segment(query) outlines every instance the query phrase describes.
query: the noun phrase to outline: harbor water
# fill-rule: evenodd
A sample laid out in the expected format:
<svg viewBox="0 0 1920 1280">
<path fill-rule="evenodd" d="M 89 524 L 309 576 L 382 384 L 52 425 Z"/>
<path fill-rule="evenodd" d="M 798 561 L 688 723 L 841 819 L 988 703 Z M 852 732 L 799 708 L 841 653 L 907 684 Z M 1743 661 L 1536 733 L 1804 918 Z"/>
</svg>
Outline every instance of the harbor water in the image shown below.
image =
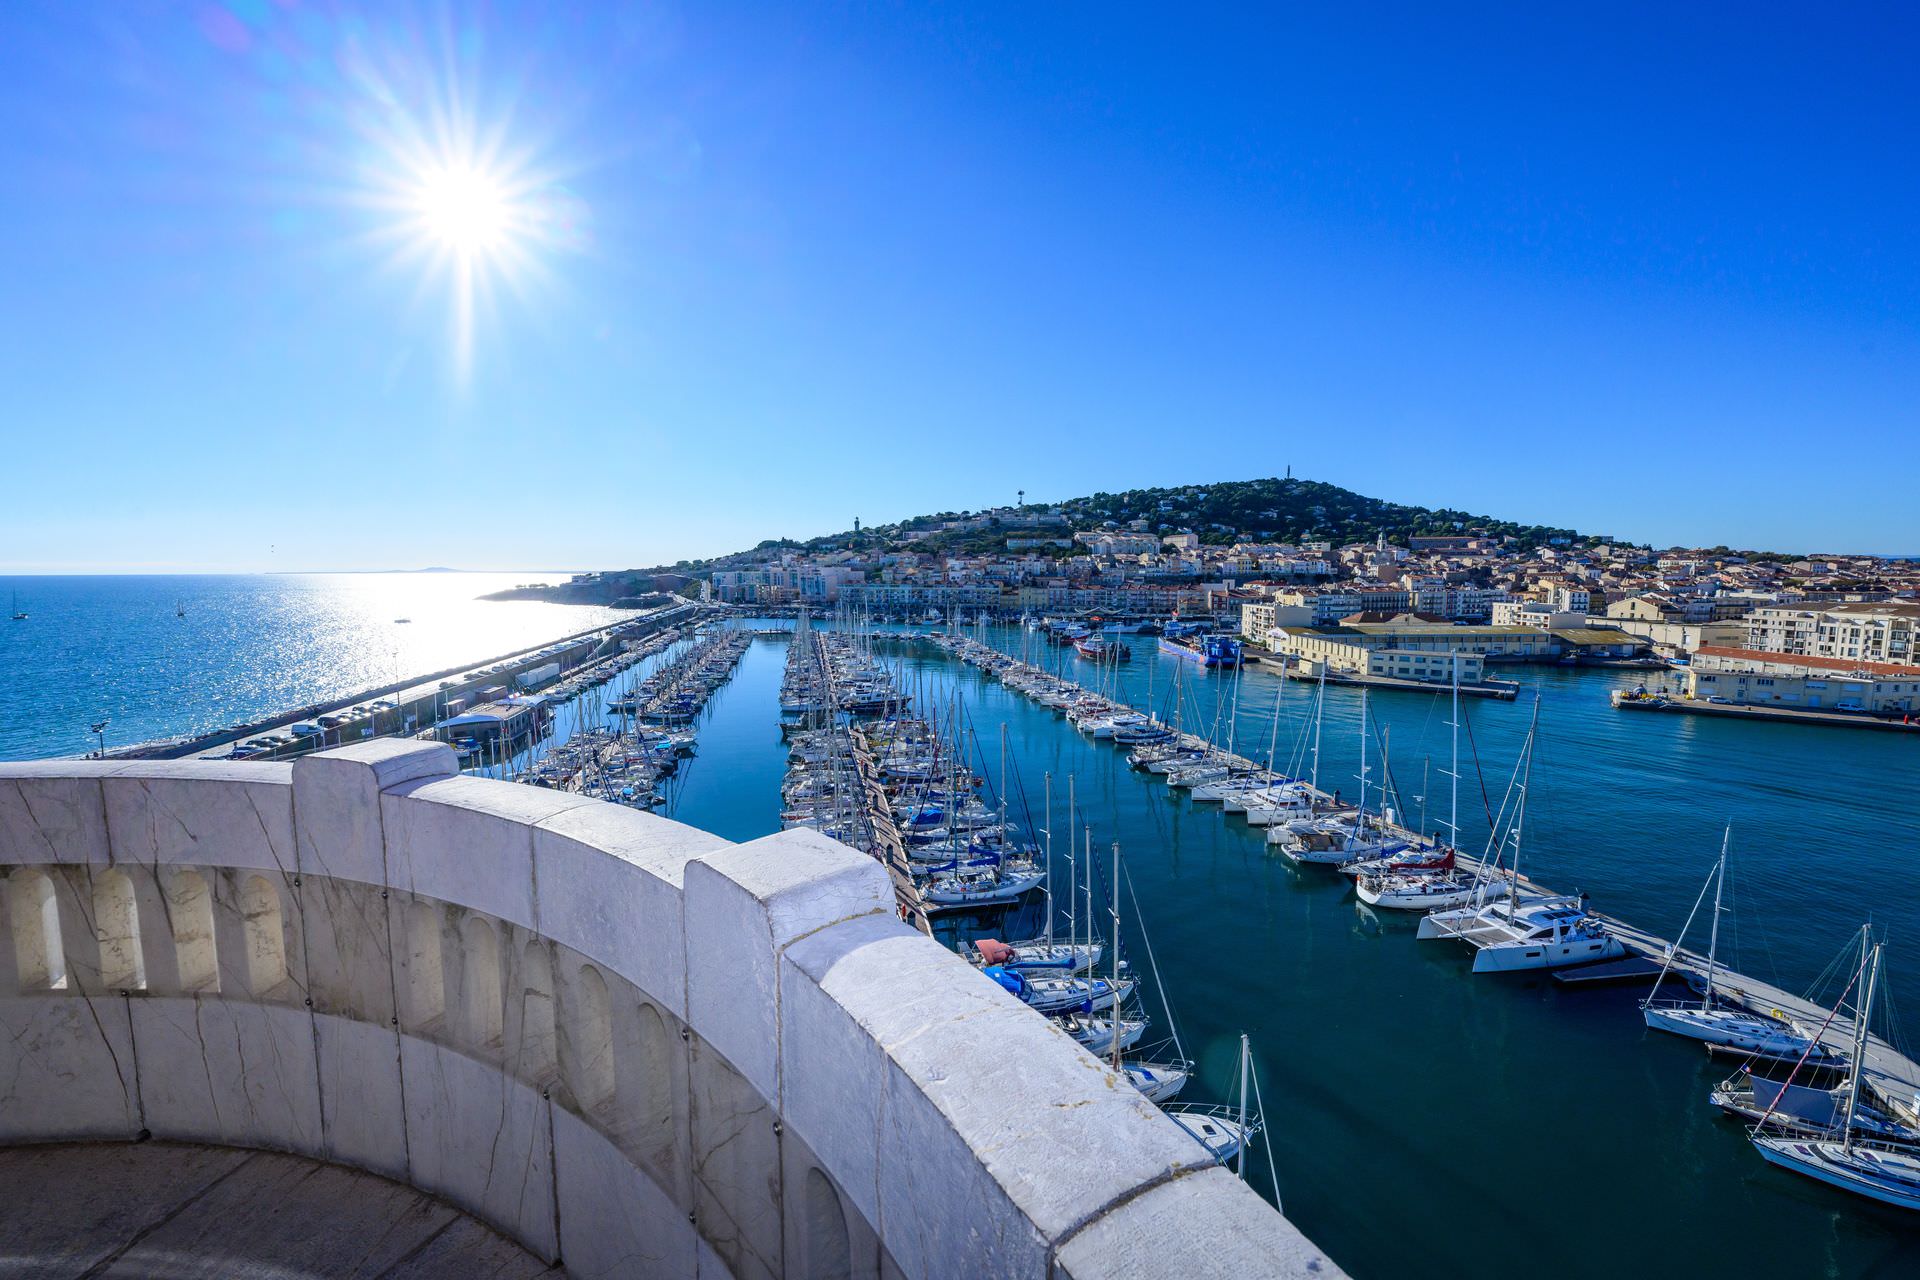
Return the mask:
<svg viewBox="0 0 1920 1280">
<path fill-rule="evenodd" d="M 919 642 L 891 649 L 917 706 L 957 706 L 977 738 L 979 771 L 993 782 L 1004 722 L 1025 798 L 1039 821 L 1044 773 L 1053 773 L 1061 833 L 1069 774 L 1100 852 L 1115 838 L 1187 1052 L 1200 1063 L 1193 1101 L 1232 1101 L 1239 1032 L 1253 1036 L 1284 1210 L 1354 1276 L 1627 1275 L 1713 1277 L 1920 1275 L 1920 1222 L 1763 1165 L 1740 1127 L 1707 1105 L 1707 1090 L 1734 1069 L 1690 1042 L 1644 1030 L 1634 989 L 1562 990 L 1547 976 L 1473 976 L 1463 949 L 1413 938 L 1413 921 L 1359 909 L 1343 877 L 1269 856 L 1259 834 L 1128 766 L 1115 746 L 1081 737 L 1063 718 Z M 1815 979 L 1867 918 L 1886 933 L 1894 1007 L 1920 971 L 1920 896 L 1910 869 L 1920 838 L 1913 802 L 1920 744 L 1873 733 L 1614 712 L 1606 693 L 1647 674 L 1518 667 L 1519 701 L 1466 700 L 1460 822 L 1468 849 L 1485 836 L 1484 803 L 1497 809 L 1538 691 L 1542 720 L 1523 867 L 1550 887 L 1591 892 L 1597 908 L 1675 936 L 1733 821 L 1735 838 L 1721 956 L 1740 970 L 1800 990 Z M 785 641 L 758 641 L 701 729 L 701 758 L 676 798 L 674 816 L 740 840 L 774 829 L 784 749 L 774 728 Z M 1447 808 L 1448 701 L 1416 693 L 1376 693 L 1369 698 L 1411 823 L 1424 794 L 1429 828 Z M 1100 671 L 1055 649 L 1043 657 L 1091 687 L 1117 678 L 1122 692 L 1169 710 L 1168 687 L 1178 671 L 1189 729 L 1207 731 L 1236 678 L 1158 655 L 1153 639 L 1136 638 L 1132 663 Z M 1329 688 L 1322 732 L 1321 784 L 1355 798 L 1360 692 Z M 1278 677 L 1253 668 L 1239 676 L 1238 748 L 1264 759 Z M 1288 682 L 1276 755 L 1282 767 L 1303 733 L 1312 686 Z M 987 638 L 1018 655 L 1023 633 L 999 628 Z M 1144 1044 L 1166 1035 L 1158 1004 Z M 1250 1176 L 1271 1192 L 1257 1159 Z"/>
<path fill-rule="evenodd" d="M 979 771 L 995 782 L 1003 723 L 1017 780 L 1014 818 L 1041 821 L 1042 776 L 1052 773 L 1060 833 L 1070 775 L 1098 851 L 1119 840 L 1131 889 L 1127 954 L 1141 968 L 1150 941 L 1186 1053 L 1200 1064 L 1190 1101 L 1230 1101 L 1240 1032 L 1251 1034 L 1277 1166 L 1277 1189 L 1256 1158 L 1250 1178 L 1353 1275 L 1826 1276 L 1920 1275 L 1920 1222 L 1765 1166 L 1705 1094 L 1732 1066 L 1642 1027 L 1633 990 L 1564 990 L 1545 976 L 1475 977 L 1462 949 L 1413 939 L 1413 922 L 1360 910 L 1343 878 L 1268 855 L 1259 833 L 1126 766 L 1122 752 L 921 642 L 883 642 L 917 708 L 957 710 L 977 739 Z M 1920 968 L 1918 743 L 1896 735 L 1613 711 L 1606 694 L 1640 674 L 1519 667 L 1520 699 L 1467 703 L 1460 802 L 1463 845 L 1478 849 L 1539 695 L 1541 728 L 1522 869 L 1549 886 L 1592 893 L 1595 907 L 1671 937 L 1677 933 L 1732 821 L 1734 850 L 1720 954 L 1734 968 L 1798 991 L 1812 982 L 1865 919 L 1885 933 L 1895 1020 Z M 403 675 L 469 661 L 595 626 L 600 610 L 473 602 L 489 585 L 474 575 L 404 575 L 404 588 L 339 580 L 149 579 L 117 602 L 77 593 L 66 625 L 57 580 L 32 579 L 32 637 L 0 640 L 0 758 L 83 751 L 86 720 L 111 712 L 130 737 L 173 733 L 380 683 L 397 660 Z M 777 831 L 785 751 L 776 726 L 786 640 L 761 638 L 699 718 L 699 749 L 670 792 L 671 816 L 738 841 Z M 1100 669 L 1006 627 L 985 638 L 1079 679 L 1170 714 L 1176 680 L 1186 729 L 1232 737 L 1242 755 L 1266 757 L 1280 681 L 1266 670 L 1203 673 L 1131 637 L 1132 663 Z M 1449 809 L 1447 699 L 1398 691 L 1372 695 L 1374 787 L 1385 745 L 1404 821 L 1432 829 Z M 1321 734 L 1320 785 L 1357 797 L 1360 691 L 1329 688 Z M 1303 773 L 1311 686 L 1291 682 L 1280 697 L 1276 765 Z M 175 624 L 206 627 L 191 644 L 153 633 Z M 966 935 L 1031 926 L 1028 920 L 958 927 Z M 1146 1043 L 1169 1031 L 1156 999 Z"/>
</svg>

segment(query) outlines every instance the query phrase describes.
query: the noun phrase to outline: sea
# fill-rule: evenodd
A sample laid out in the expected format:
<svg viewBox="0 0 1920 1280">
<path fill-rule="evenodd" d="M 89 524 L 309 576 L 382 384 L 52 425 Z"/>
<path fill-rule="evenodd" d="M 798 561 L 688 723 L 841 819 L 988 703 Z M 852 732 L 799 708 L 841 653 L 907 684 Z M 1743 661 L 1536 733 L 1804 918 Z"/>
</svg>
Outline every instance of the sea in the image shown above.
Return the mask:
<svg viewBox="0 0 1920 1280">
<path fill-rule="evenodd" d="M 1003 753 L 1015 819 L 1038 831 L 1090 830 L 1096 850 L 1122 846 L 1126 955 L 1153 978 L 1146 1041 L 1198 1064 L 1188 1101 L 1234 1103 L 1239 1036 L 1250 1036 L 1268 1145 L 1247 1160 L 1247 1179 L 1354 1276 L 1920 1276 L 1920 1221 L 1766 1166 L 1706 1095 L 1733 1067 L 1690 1042 L 1645 1030 L 1633 989 L 1566 990 L 1543 975 L 1476 976 L 1455 944 L 1415 941 L 1412 922 L 1360 907 L 1343 877 L 1269 856 L 1260 834 L 1125 764 L 1122 752 L 903 633 L 877 643 L 918 706 L 940 708 L 971 742 L 977 770 L 997 786 Z M 1793 990 L 1837 993 L 1863 922 L 1887 944 L 1886 1031 L 1912 1053 L 1900 1019 L 1920 973 L 1920 740 L 1870 731 L 1616 711 L 1608 693 L 1662 674 L 1515 666 L 1516 701 L 1464 700 L 1458 819 L 1467 848 L 1484 838 L 1539 702 L 1522 869 L 1555 889 L 1589 892 L 1596 907 L 1669 937 L 1678 935 L 1732 826 L 1720 955 L 1733 968 Z M 605 610 L 474 600 L 503 583 L 480 575 L 344 575 L 297 578 L 21 579 L 21 605 L 33 615 L 0 637 L 0 759 L 83 752 L 88 721 L 107 714 L 128 739 L 183 732 L 537 644 L 605 621 Z M 1127 638 L 1133 662 L 1096 668 L 1015 628 L 993 628 L 986 639 L 1157 710 L 1294 774 L 1312 771 L 1311 688 L 1256 669 L 1206 673 L 1159 653 L 1152 637 Z M 786 638 L 760 637 L 701 718 L 699 750 L 670 790 L 670 816 L 739 841 L 776 831 L 785 752 L 776 727 Z M 1453 810 L 1448 699 L 1419 692 L 1370 694 L 1370 790 L 1390 773 L 1402 818 L 1430 830 Z M 1328 689 L 1319 731 L 1320 784 L 1358 795 L 1360 692 Z M 943 923 L 947 940 L 1034 930 L 1044 916 L 1033 906 L 1016 917 Z M 1704 948 L 1705 907 L 1688 944 Z"/>
<path fill-rule="evenodd" d="M 26 577 L 0 580 L 0 601 L 30 616 L 24 622 L 0 618 L 0 760 L 69 755 L 226 726 L 450 667 L 473 664 L 629 616 L 610 609 L 532 601 L 486 601 L 480 596 L 524 583 L 556 580 L 553 575 L 428 572 L 407 573 Z M 89 731 L 105 720 L 104 738 Z"/>
</svg>

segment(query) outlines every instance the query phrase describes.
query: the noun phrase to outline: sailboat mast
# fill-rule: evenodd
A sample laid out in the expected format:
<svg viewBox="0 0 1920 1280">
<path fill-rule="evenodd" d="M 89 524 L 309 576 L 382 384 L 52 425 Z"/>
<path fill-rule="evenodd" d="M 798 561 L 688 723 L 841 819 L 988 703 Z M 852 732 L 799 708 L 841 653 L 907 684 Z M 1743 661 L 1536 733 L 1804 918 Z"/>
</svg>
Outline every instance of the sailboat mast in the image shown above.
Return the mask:
<svg viewBox="0 0 1920 1280">
<path fill-rule="evenodd" d="M 1241 1045 L 1238 1114 L 1240 1137 L 1235 1159 L 1235 1174 L 1244 1181 L 1244 1159 L 1248 1138 L 1246 1130 L 1250 1056 L 1250 1041 L 1247 1033 L 1241 1032 Z"/>
<path fill-rule="evenodd" d="M 1863 964 L 1867 974 L 1866 993 L 1858 1016 L 1849 1085 L 1848 1102 L 1843 1122 L 1843 1151 L 1850 1151 L 1853 1143 L 1853 1121 L 1859 1101 L 1861 1082 L 1866 1070 L 1865 1054 L 1880 963 L 1881 947 L 1876 944 Z M 1863 929 L 1863 947 L 1869 931 Z"/>
<path fill-rule="evenodd" d="M 1084 834 L 1084 860 L 1087 874 L 1084 878 L 1084 900 L 1088 927 L 1087 942 L 1091 962 L 1094 944 L 1092 900 L 1093 893 L 1091 839 L 1091 826 L 1087 825 Z M 1089 972 L 1094 972 L 1090 962 Z M 1118 1030 L 1116 1021 L 1115 1033 L 1117 1036 Z"/>
<path fill-rule="evenodd" d="M 1050 963 L 1054 933 L 1054 900 L 1051 893 L 1052 843 L 1051 771 L 1047 771 L 1044 775 L 1045 842 L 1044 894 L 1047 902 L 1044 938 Z"/>
<path fill-rule="evenodd" d="M 1717 942 L 1726 865 L 1731 829 L 1730 823 L 1723 835 L 1723 843 L 1717 871 L 1705 989 L 1702 1002 L 1702 1010 L 1711 1008 L 1714 995 L 1714 981 L 1717 957 Z"/>
<path fill-rule="evenodd" d="M 1078 902 L 1079 861 L 1076 844 L 1072 839 L 1072 829 L 1076 822 L 1077 806 L 1075 798 L 1076 775 L 1069 774 L 1068 850 L 1070 863 L 1070 879 L 1068 900 L 1070 931 L 1069 945 L 1076 948 L 1079 944 L 1078 926 L 1080 921 Z M 1075 957 L 1077 967 L 1077 951 Z"/>
<path fill-rule="evenodd" d="M 1321 725 L 1324 713 L 1324 703 L 1326 684 L 1326 666 L 1323 658 L 1319 679 L 1319 684 L 1316 701 L 1312 745 L 1312 761 L 1311 786 L 1317 797 L 1318 791 L 1321 739 Z"/>
<path fill-rule="evenodd" d="M 1451 735 L 1449 843 L 1457 850 L 1459 846 L 1458 809 L 1459 761 L 1458 746 L 1460 712 L 1459 695 L 1459 655 L 1456 649 L 1452 654 L 1451 725 Z"/>
<path fill-rule="evenodd" d="M 1120 1071 L 1121 1058 L 1120 1018 L 1121 1014 L 1121 966 L 1119 942 L 1120 930 L 1119 862 L 1120 846 L 1116 840 L 1112 846 L 1113 858 L 1111 928 L 1110 937 L 1112 949 L 1111 981 L 1112 999 L 1110 1014 L 1114 1031 L 1111 1054 L 1113 1070 Z"/>
<path fill-rule="evenodd" d="M 1349 826 L 1346 847 L 1351 848 L 1356 834 L 1363 832 L 1366 819 L 1366 809 L 1368 774 L 1368 689 L 1363 686 L 1361 692 L 1361 734 L 1359 775 L 1360 789 L 1358 807 L 1353 823 Z"/>
<path fill-rule="evenodd" d="M 1520 890 L 1519 870 L 1525 815 L 1530 788 L 1530 781 L 1540 701 L 1537 693 L 1524 749 L 1525 759 L 1511 837 L 1513 846 L 1513 858 L 1510 872 L 1512 887 L 1507 899 L 1507 921 L 1512 923 Z"/>
</svg>

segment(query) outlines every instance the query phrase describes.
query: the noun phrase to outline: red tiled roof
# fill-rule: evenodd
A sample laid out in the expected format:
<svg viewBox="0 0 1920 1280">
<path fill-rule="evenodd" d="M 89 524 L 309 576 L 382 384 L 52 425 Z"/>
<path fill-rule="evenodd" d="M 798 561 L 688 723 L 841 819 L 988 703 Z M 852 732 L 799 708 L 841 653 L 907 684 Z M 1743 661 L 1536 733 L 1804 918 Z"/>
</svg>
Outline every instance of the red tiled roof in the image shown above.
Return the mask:
<svg viewBox="0 0 1920 1280">
<path fill-rule="evenodd" d="M 1719 646 L 1701 646 L 1696 652 L 1704 655 L 1746 661 L 1782 663 L 1843 673 L 1902 679 L 1920 677 L 1920 666 L 1865 661 L 1856 659 L 1834 658 Z"/>
</svg>

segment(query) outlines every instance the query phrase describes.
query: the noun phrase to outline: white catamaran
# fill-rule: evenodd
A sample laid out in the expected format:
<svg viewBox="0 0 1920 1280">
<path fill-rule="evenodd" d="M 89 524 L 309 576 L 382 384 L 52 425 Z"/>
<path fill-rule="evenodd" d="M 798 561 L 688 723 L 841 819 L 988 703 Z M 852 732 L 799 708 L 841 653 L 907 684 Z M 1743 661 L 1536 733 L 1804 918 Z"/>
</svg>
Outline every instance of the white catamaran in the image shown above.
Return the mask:
<svg viewBox="0 0 1920 1280">
<path fill-rule="evenodd" d="M 1456 938 L 1474 948 L 1473 972 L 1479 973 L 1550 969 L 1616 958 L 1625 954 L 1625 945 L 1588 912 L 1584 896 L 1522 894 L 1519 872 L 1522 840 L 1539 712 L 1538 698 L 1522 749 L 1513 822 L 1508 836 L 1513 851 L 1507 900 L 1436 912 L 1421 919 L 1416 936 L 1421 939 Z"/>
</svg>

